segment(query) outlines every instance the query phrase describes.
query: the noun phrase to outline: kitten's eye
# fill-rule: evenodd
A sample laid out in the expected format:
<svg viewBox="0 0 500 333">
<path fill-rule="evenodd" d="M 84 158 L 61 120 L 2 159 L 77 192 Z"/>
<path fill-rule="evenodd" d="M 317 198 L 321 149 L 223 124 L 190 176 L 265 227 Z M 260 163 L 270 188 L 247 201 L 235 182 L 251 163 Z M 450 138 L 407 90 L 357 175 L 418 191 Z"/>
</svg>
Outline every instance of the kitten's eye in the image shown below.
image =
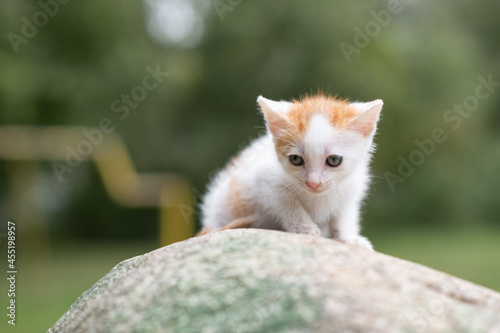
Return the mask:
<svg viewBox="0 0 500 333">
<path fill-rule="evenodd" d="M 290 155 L 289 158 L 290 161 L 293 165 L 298 166 L 303 165 L 304 163 L 304 161 L 302 157 L 298 155 Z"/>
<path fill-rule="evenodd" d="M 326 161 L 327 164 L 332 167 L 335 167 L 341 164 L 342 160 L 342 156 L 336 155 L 332 155 L 328 157 Z"/>
</svg>

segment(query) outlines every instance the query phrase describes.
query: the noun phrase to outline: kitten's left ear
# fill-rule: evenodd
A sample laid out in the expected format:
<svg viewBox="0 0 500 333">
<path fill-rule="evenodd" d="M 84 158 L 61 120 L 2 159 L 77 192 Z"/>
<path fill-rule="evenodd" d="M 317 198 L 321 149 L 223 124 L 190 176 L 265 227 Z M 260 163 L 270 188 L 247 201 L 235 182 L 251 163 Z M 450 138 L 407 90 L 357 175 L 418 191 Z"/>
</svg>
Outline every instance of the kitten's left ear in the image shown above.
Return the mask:
<svg viewBox="0 0 500 333">
<path fill-rule="evenodd" d="M 351 106 L 355 107 L 360 113 L 360 115 L 352 120 L 350 124 L 350 127 L 361 134 L 366 137 L 373 135 L 375 132 L 377 123 L 379 119 L 380 114 L 383 104 L 383 100 L 378 99 L 371 102 L 363 103 L 351 103 Z"/>
<path fill-rule="evenodd" d="M 274 136 L 279 135 L 282 130 L 285 130 L 288 125 L 286 115 L 292 103 L 284 101 L 273 101 L 265 98 L 260 95 L 257 100 L 265 117 L 268 129 Z"/>
</svg>

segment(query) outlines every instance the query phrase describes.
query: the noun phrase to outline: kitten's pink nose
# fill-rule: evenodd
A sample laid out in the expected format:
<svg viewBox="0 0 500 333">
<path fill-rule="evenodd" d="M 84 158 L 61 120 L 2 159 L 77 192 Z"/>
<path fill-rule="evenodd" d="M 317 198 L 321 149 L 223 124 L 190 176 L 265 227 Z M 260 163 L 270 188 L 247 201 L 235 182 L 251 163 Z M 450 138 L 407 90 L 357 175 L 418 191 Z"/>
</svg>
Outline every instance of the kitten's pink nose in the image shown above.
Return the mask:
<svg viewBox="0 0 500 333">
<path fill-rule="evenodd" d="M 310 180 L 306 181 L 306 185 L 314 189 L 317 189 L 315 188 L 319 187 L 320 183 L 319 181 L 308 181 Z"/>
<path fill-rule="evenodd" d="M 321 176 L 319 172 L 314 171 L 310 173 L 309 173 L 307 178 L 306 185 L 311 188 L 314 189 L 318 188 L 321 183 L 320 180 Z"/>
</svg>

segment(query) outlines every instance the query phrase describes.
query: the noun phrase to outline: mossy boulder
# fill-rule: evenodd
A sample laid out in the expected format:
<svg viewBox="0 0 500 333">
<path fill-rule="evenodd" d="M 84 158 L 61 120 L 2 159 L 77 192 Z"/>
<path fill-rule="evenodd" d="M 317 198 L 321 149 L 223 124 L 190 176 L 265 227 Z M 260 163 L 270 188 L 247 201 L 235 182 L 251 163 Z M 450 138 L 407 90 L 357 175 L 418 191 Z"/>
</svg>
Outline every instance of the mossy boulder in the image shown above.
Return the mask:
<svg viewBox="0 0 500 333">
<path fill-rule="evenodd" d="M 180 242 L 125 261 L 119 264 L 80 297 L 75 302 L 48 332 L 288 332 L 500 332 L 500 294 L 490 290 L 420 265 L 325 238 L 266 230 L 242 229 L 218 232 Z"/>
</svg>

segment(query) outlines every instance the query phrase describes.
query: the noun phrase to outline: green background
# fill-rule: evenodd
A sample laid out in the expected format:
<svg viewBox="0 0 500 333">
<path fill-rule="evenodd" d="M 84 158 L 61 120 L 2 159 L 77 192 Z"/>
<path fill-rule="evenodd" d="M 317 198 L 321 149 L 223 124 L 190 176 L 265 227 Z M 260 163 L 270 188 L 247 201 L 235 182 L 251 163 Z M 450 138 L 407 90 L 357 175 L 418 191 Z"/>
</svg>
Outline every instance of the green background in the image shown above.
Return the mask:
<svg viewBox="0 0 500 333">
<path fill-rule="evenodd" d="M 207 0 L 111 1 L 72 1 L 60 5 L 55 14 L 26 42 L 13 47 L 8 33 L 23 36 L 24 17 L 30 22 L 43 8 L 35 1 L 1 1 L 0 7 L 0 124 L 97 126 L 104 117 L 112 120 L 140 172 L 179 172 L 191 181 L 197 201 L 210 178 L 235 153 L 263 131 L 263 121 L 257 111 L 256 97 L 261 94 L 270 99 L 291 99 L 319 89 L 361 101 L 384 99 L 384 107 L 376 141 L 378 147 L 374 156 L 372 187 L 363 209 L 365 232 L 379 251 L 419 262 L 500 291 L 500 199 L 500 92 L 497 87 L 471 111 L 451 122 L 444 118 L 454 107 L 472 99 L 483 76 L 500 83 L 500 3 L 491 1 L 402 1 L 397 13 L 388 12 L 393 1 L 211 1 Z M 12 186 L 9 170 L 27 162 L 0 160 L 0 233 L 6 233 L 8 219 L 16 222 L 24 232 L 18 232 L 18 324 L 14 330 L 29 332 L 45 330 L 57 320 L 76 297 L 121 260 L 157 248 L 158 210 L 122 208 L 110 199 L 93 164 L 84 162 L 59 182 L 49 161 L 36 163 L 40 173 L 25 196 L 22 212 L 43 212 L 43 222 L 24 225 L 24 216 L 14 216 L 11 198 Z M 112 102 L 141 84 L 149 66 L 170 74 L 121 120 L 111 106 Z M 436 128 L 443 129 L 447 137 L 406 177 L 393 188 L 387 182 L 387 172 L 397 175 L 402 159 L 408 161 L 419 149 L 414 140 L 428 140 Z M 32 242 L 31 230 L 46 230 L 39 245 Z M 358 49 L 347 57 L 341 47 L 347 44 Z M 0 293 L 3 305 L 8 302 L 2 278 Z M 165 34 L 154 33 L 159 26 L 167 29 Z M 0 245 L 6 254 L 4 238 Z"/>
</svg>

